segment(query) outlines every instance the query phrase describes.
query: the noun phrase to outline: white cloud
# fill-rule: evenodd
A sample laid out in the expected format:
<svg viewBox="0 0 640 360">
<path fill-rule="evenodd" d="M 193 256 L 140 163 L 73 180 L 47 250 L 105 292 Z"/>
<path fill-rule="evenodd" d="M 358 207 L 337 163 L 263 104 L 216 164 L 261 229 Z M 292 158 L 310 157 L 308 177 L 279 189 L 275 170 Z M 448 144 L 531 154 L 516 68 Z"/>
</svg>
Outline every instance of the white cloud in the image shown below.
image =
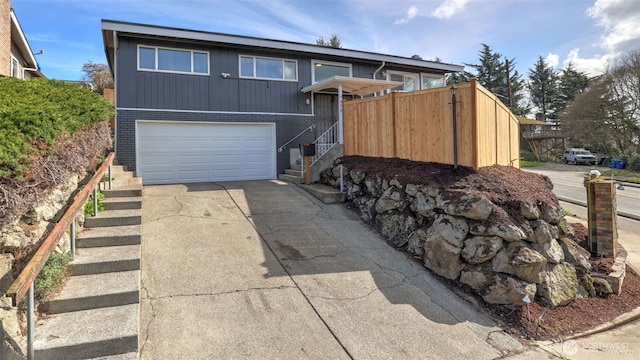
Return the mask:
<svg viewBox="0 0 640 360">
<path fill-rule="evenodd" d="M 545 60 L 547 64 L 553 68 L 557 68 L 556 67 L 559 63 L 559 56 L 556 54 L 549 53 L 546 58 Z"/>
<path fill-rule="evenodd" d="M 580 49 L 578 48 L 572 50 L 567 54 L 567 58 L 563 62 L 563 67 L 567 67 L 570 62 L 576 70 L 584 72 L 589 76 L 595 76 L 604 73 L 604 72 L 608 65 L 614 58 L 614 56 L 610 54 L 603 55 L 590 58 L 580 58 L 579 53 Z"/>
<path fill-rule="evenodd" d="M 596 45 L 604 53 L 585 58 L 580 58 L 580 49 L 576 48 L 570 51 L 563 63 L 563 67 L 572 63 L 577 70 L 582 71 L 592 76 L 604 73 L 608 65 L 621 55 L 640 48 L 640 7 L 636 0 L 595 0 L 592 6 L 587 9 L 586 14 L 597 21 L 598 25 L 604 29 L 603 34 Z"/>
<path fill-rule="evenodd" d="M 587 8 L 587 14 L 591 17 L 598 20 L 599 25 L 604 27 L 605 33 L 601 38 L 600 47 L 612 54 L 617 55 L 631 51 L 640 47 L 640 7 L 637 1 L 633 0 L 596 0 L 593 6 Z"/>
<path fill-rule="evenodd" d="M 418 9 L 415 5 L 411 5 L 407 11 L 405 17 L 398 19 L 394 21 L 394 24 L 398 25 L 399 24 L 403 24 L 408 22 L 414 18 L 418 13 Z"/>
<path fill-rule="evenodd" d="M 445 0 L 442 4 L 435 9 L 431 14 L 434 17 L 441 19 L 446 19 L 450 18 L 457 13 L 463 10 L 465 6 L 470 0 Z"/>
</svg>

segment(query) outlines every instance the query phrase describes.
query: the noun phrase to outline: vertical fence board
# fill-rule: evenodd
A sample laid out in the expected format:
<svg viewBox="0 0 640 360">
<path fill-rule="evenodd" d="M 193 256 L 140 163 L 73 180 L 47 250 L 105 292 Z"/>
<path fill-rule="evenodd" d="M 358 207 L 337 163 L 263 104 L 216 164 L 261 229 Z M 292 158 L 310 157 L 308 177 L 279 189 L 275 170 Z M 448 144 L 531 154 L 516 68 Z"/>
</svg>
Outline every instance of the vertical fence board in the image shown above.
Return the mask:
<svg viewBox="0 0 640 360">
<path fill-rule="evenodd" d="M 453 141 L 453 122 L 451 90 L 447 87 L 403 93 L 398 92 L 378 97 L 348 101 L 344 102 L 344 155 L 358 155 L 376 157 L 396 157 L 418 161 L 452 164 L 454 160 Z M 517 161 L 519 149 L 519 125 L 517 120 L 497 97 L 475 82 L 458 85 L 456 106 L 457 110 L 457 128 L 458 164 L 475 168 L 496 164 L 520 167 Z"/>
</svg>

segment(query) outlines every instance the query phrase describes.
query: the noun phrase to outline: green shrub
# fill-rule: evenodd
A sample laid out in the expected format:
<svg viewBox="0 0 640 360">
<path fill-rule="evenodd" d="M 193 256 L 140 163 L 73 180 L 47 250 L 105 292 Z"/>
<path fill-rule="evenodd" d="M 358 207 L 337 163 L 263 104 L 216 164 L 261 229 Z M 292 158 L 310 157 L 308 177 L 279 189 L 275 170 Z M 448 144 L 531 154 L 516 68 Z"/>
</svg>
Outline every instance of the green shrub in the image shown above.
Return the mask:
<svg viewBox="0 0 640 360">
<path fill-rule="evenodd" d="M 46 153 L 62 134 L 71 134 L 98 122 L 107 120 L 113 113 L 112 105 L 98 94 L 78 86 L 60 81 L 44 79 L 34 79 L 26 81 L 8 77 L 0 77 L 0 137 L 2 141 L 0 145 L 0 177 L 21 176 L 30 167 L 29 156 L 36 154 Z"/>
<path fill-rule="evenodd" d="M 43 299 L 56 292 L 62 285 L 68 274 L 68 265 L 72 257 L 70 252 L 67 252 L 60 254 L 54 252 L 50 256 L 39 275 L 35 278 L 35 297 L 39 299 Z"/>
<path fill-rule="evenodd" d="M 94 210 L 94 206 L 93 195 L 94 194 L 90 195 L 89 200 L 85 203 L 84 208 L 84 212 L 85 216 L 93 216 Z M 104 198 L 104 194 L 98 190 L 97 193 L 98 207 L 98 211 L 102 211 L 104 210 L 104 206 L 103 202 Z"/>
</svg>

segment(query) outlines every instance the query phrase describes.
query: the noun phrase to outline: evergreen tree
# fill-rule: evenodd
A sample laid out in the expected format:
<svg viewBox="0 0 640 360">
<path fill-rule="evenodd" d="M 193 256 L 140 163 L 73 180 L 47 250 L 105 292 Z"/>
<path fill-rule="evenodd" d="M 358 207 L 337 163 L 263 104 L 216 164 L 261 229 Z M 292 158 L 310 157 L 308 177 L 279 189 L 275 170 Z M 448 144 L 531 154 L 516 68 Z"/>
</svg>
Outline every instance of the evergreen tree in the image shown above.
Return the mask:
<svg viewBox="0 0 640 360">
<path fill-rule="evenodd" d="M 332 35 L 329 40 L 325 40 L 322 36 L 316 40 L 316 44 L 319 45 L 327 47 L 338 48 L 342 48 L 342 45 L 341 40 L 336 34 L 332 34 Z"/>
<path fill-rule="evenodd" d="M 465 72 L 465 76 L 472 77 L 476 77 L 481 85 L 499 97 L 501 101 L 509 105 L 509 94 L 507 80 L 507 60 L 502 61 L 503 55 L 493 51 L 488 44 L 482 44 L 482 48 L 479 53 L 479 64 L 465 64 L 473 69 L 473 73 L 469 73 Z M 523 115 L 529 113 L 529 108 L 525 102 L 523 92 L 525 85 L 518 71 L 509 72 L 509 81 L 511 89 L 511 109 L 514 114 L 519 115 Z M 508 60 L 510 69 L 515 68 L 515 59 Z"/>
<path fill-rule="evenodd" d="M 455 73 L 447 74 L 445 78 L 446 80 L 446 84 L 449 85 L 456 84 L 465 83 L 470 81 L 470 74 L 466 72 L 462 71 L 464 72 L 459 72 Z"/>
<path fill-rule="evenodd" d="M 549 118 L 557 121 L 557 115 L 559 103 L 559 93 L 558 89 L 559 81 L 556 71 L 546 62 L 542 56 L 539 57 L 533 68 L 529 68 L 529 82 L 528 87 L 532 104 L 537 107 L 540 113 L 544 114 L 545 119 Z"/>
<path fill-rule="evenodd" d="M 574 100 L 577 94 L 581 93 L 587 89 L 589 85 L 589 79 L 585 73 L 576 70 L 570 62 L 560 75 L 559 88 L 558 111 L 561 111 L 567 107 L 569 103 Z"/>
</svg>

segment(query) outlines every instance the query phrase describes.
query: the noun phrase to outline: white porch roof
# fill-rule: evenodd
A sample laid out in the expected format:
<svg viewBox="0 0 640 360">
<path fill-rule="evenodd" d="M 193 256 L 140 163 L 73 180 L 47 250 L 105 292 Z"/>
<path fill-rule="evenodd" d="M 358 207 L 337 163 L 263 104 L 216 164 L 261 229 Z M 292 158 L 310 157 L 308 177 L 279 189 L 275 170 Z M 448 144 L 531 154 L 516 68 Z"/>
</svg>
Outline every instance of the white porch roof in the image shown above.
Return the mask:
<svg viewBox="0 0 640 360">
<path fill-rule="evenodd" d="M 342 91 L 351 95 L 362 96 L 368 95 L 379 92 L 399 86 L 403 84 L 402 82 L 363 78 L 359 78 L 340 76 L 333 76 L 333 77 L 326 79 L 306 87 L 301 90 L 303 93 L 333 90 L 337 91 L 341 84 L 342 86 Z"/>
</svg>

